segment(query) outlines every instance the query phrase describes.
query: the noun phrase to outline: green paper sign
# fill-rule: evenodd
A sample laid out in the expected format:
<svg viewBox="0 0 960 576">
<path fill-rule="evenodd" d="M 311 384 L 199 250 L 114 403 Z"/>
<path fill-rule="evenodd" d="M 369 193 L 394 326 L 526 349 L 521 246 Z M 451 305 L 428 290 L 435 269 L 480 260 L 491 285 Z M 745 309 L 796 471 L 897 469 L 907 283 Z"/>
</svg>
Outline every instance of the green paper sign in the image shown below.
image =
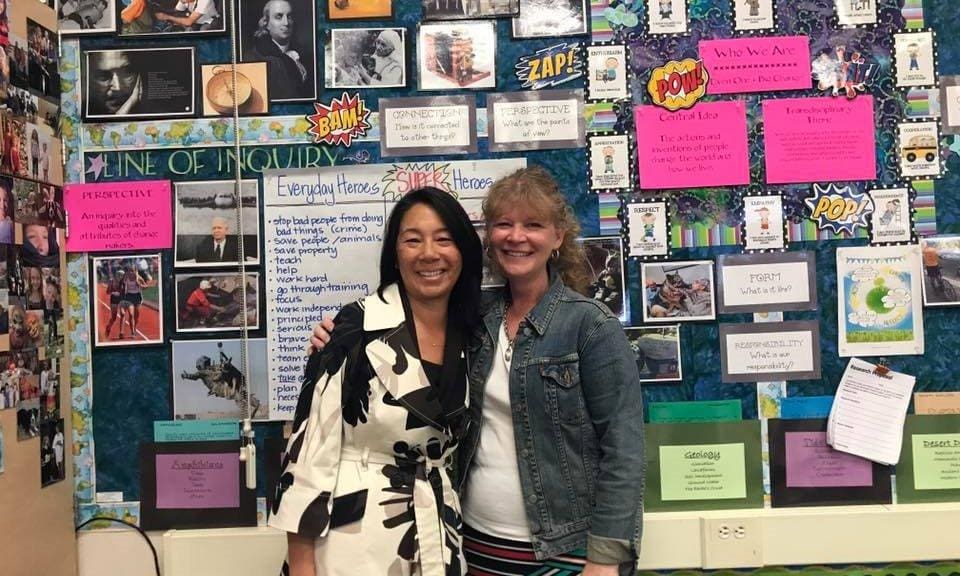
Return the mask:
<svg viewBox="0 0 960 576">
<path fill-rule="evenodd" d="M 185 442 L 208 441 L 221 441 L 238 440 L 240 436 L 240 427 L 238 420 L 190 420 L 154 421 L 154 442 Z"/>
<path fill-rule="evenodd" d="M 740 421 L 742 417 L 741 400 L 708 401 L 672 402 L 654 402 L 649 405 L 649 423 L 683 423 L 729 421 Z"/>
<path fill-rule="evenodd" d="M 660 446 L 660 456 L 661 496 L 664 501 L 739 499 L 746 498 L 745 447 L 741 442 L 730 444 L 709 444 L 678 446 Z"/>
<path fill-rule="evenodd" d="M 912 436 L 914 485 L 916 490 L 931 490 L 960 489 L 960 433 L 956 434 L 917 434 Z"/>
</svg>

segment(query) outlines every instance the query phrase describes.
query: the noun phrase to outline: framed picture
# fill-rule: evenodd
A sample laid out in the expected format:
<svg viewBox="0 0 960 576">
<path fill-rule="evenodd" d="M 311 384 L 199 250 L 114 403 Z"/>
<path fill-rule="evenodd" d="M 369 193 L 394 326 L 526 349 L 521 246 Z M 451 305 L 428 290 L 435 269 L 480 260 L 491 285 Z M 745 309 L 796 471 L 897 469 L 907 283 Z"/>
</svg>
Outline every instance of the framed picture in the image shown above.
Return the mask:
<svg viewBox="0 0 960 576">
<path fill-rule="evenodd" d="M 171 47 L 167 48 L 144 48 L 93 50 L 84 52 L 83 114 L 86 120 L 118 121 L 128 119 L 157 117 L 162 118 L 191 117 L 195 115 L 195 56 L 193 47 Z"/>
<path fill-rule="evenodd" d="M 497 42 L 495 21 L 478 22 L 421 23 L 418 28 L 417 57 L 419 90 L 480 89 L 496 87 L 496 60 Z"/>
<path fill-rule="evenodd" d="M 682 367 L 680 341 L 680 324 L 665 326 L 629 328 L 625 330 L 630 345 L 637 357 L 637 365 L 641 382 L 669 382 L 682 380 Z"/>
<path fill-rule="evenodd" d="M 259 263 L 260 218 L 259 213 L 258 184 L 256 180 L 242 180 L 239 199 L 233 181 L 175 182 L 175 267 L 235 267 L 239 264 L 241 246 L 243 250 L 243 261 L 248 264 Z M 241 216 L 244 226 L 242 237 L 238 236 L 236 218 L 238 202 L 241 206 Z"/>
<path fill-rule="evenodd" d="M 481 18 L 493 18 L 518 15 L 520 10 L 520 0 L 421 0 L 423 11 L 423 20 L 443 20 Z"/>
<path fill-rule="evenodd" d="M 181 340 L 172 342 L 172 400 L 174 420 L 196 420 L 225 419 L 238 421 L 242 418 L 248 392 L 250 396 L 250 418 L 259 421 L 268 420 L 269 412 L 266 340 L 262 338 L 248 339 L 248 354 L 249 378 L 244 372 L 244 367 L 241 363 L 241 350 L 243 343 L 241 339 Z"/>
<path fill-rule="evenodd" d="M 117 31 L 116 20 L 117 13 L 116 6 L 116 0 L 98 0 L 85 2 L 78 0 L 61 0 L 57 8 L 58 28 L 62 36 L 67 36 L 112 33 Z"/>
<path fill-rule="evenodd" d="M 514 39 L 553 37 L 582 35 L 588 33 L 587 15 L 587 5 L 586 0 L 519 0 L 520 15 L 512 19 L 512 35 Z"/>
<path fill-rule="evenodd" d="M 246 273 L 243 279 L 244 285 L 241 289 L 241 278 L 236 272 L 218 272 L 214 273 L 175 274 L 175 285 L 177 309 L 176 322 L 176 331 L 180 333 L 199 332 L 240 331 L 244 325 L 245 314 L 247 330 L 256 330 L 260 327 L 259 302 L 259 273 Z"/>
<path fill-rule="evenodd" d="M 327 0 L 327 6 L 328 20 L 333 21 L 362 19 L 366 20 L 385 19 L 393 19 L 393 0 Z"/>
<path fill-rule="evenodd" d="M 324 84 L 327 89 L 350 88 L 382 88 L 406 86 L 407 80 L 406 67 L 406 30 L 402 28 L 353 28 L 351 29 L 329 29 L 325 35 L 325 73 Z"/>
<path fill-rule="evenodd" d="M 158 1 L 138 0 L 116 0 L 119 13 L 119 24 L 118 35 L 122 37 L 160 36 L 167 37 L 177 35 L 207 35 L 224 34 L 226 30 L 225 4 L 223 0 L 162 0 Z"/>
<path fill-rule="evenodd" d="M 585 253 L 589 268 L 589 276 L 588 295 L 607 306 L 609 310 L 623 322 L 627 322 L 629 318 L 628 301 L 625 297 L 625 282 L 622 261 L 622 239 L 618 237 L 608 237 L 582 238 L 581 243 Z"/>
<path fill-rule="evenodd" d="M 271 102 L 299 101 L 315 101 L 317 97 L 316 74 L 316 19 L 314 2 L 303 0 L 240 0 L 237 4 L 239 24 L 239 62 L 267 62 L 268 88 Z"/>
<path fill-rule="evenodd" d="M 60 96 L 59 53 L 59 37 L 56 30 L 51 30 L 32 20 L 27 17 L 28 77 L 28 85 L 30 90 L 40 96 L 59 100 Z"/>
<path fill-rule="evenodd" d="M 104 257 L 95 257 L 92 262 L 93 288 L 90 307 L 94 322 L 94 346 L 132 346 L 164 343 L 163 324 L 163 306 L 165 301 L 161 276 L 161 258 L 159 254 L 132 254 Z"/>
<path fill-rule="evenodd" d="M 920 241 L 924 271 L 922 284 L 923 288 L 923 298 L 925 306 L 955 306 L 960 305 L 960 236 L 935 236 L 923 238 Z"/>
<path fill-rule="evenodd" d="M 712 320 L 716 317 L 714 299 L 713 260 L 641 263 L 641 282 L 644 292 L 644 300 L 643 319 L 644 323 Z"/>
<path fill-rule="evenodd" d="M 268 114 L 269 108 L 269 99 L 267 62 L 249 62 L 236 65 L 236 100 L 234 98 L 233 75 L 231 64 L 201 65 L 202 116 L 225 116 L 232 117 L 235 100 L 240 116 L 252 116 Z"/>
</svg>

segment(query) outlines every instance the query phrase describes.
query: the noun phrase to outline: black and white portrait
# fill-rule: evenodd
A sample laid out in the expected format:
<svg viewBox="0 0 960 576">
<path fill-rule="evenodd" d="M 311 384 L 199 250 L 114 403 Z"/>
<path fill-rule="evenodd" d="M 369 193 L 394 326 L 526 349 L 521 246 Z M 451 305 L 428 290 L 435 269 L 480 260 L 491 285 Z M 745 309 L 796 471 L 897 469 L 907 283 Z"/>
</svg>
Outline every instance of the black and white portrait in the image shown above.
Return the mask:
<svg viewBox="0 0 960 576">
<path fill-rule="evenodd" d="M 233 181 L 179 182 L 175 184 L 175 267 L 205 267 L 228 266 L 236 267 L 239 263 L 241 246 L 243 251 L 243 260 L 248 264 L 259 263 L 259 228 L 258 187 L 256 180 L 243 181 L 239 199 Z M 243 228 L 241 237 L 237 220 L 238 202 L 240 206 Z"/>
<path fill-rule="evenodd" d="M 517 16 L 519 12 L 519 0 L 421 0 L 424 20 L 438 20 L 476 18 L 492 18 L 508 16 Z"/>
<path fill-rule="evenodd" d="M 224 5 L 223 0 L 120 0 L 120 36 L 170 35 L 179 34 L 192 35 L 226 33 Z"/>
<path fill-rule="evenodd" d="M 588 32 L 585 0 L 519 0 L 520 8 L 520 15 L 512 19 L 512 32 L 514 38 L 533 38 L 584 35 Z"/>
<path fill-rule="evenodd" d="M 315 100 L 317 96 L 316 83 L 316 56 L 315 3 L 307 0 L 242 0 L 238 5 L 240 24 L 240 62 L 267 61 L 269 93 L 271 101 Z"/>
<path fill-rule="evenodd" d="M 116 11 L 115 0 L 60 0 L 57 14 L 59 30 L 63 36 L 116 32 Z"/>
<path fill-rule="evenodd" d="M 94 50 L 85 52 L 85 63 L 83 105 L 85 118 L 92 120 L 103 119 L 117 120 L 127 118 L 158 117 L 190 117 L 195 115 L 195 82 L 194 49 L 187 47 L 174 48 L 131 49 L 127 50 Z"/>
<path fill-rule="evenodd" d="M 235 272 L 203 273 L 176 274 L 175 279 L 177 309 L 176 332 L 207 332 L 241 330 L 244 326 L 244 316 L 246 316 L 246 329 L 255 330 L 259 328 L 259 273 L 247 273 L 243 278 Z"/>
<path fill-rule="evenodd" d="M 331 29 L 326 37 L 325 52 L 326 71 L 324 84 L 328 88 L 370 88 L 401 87 L 406 85 L 406 31 L 402 28 L 364 28 L 360 29 Z"/>
</svg>

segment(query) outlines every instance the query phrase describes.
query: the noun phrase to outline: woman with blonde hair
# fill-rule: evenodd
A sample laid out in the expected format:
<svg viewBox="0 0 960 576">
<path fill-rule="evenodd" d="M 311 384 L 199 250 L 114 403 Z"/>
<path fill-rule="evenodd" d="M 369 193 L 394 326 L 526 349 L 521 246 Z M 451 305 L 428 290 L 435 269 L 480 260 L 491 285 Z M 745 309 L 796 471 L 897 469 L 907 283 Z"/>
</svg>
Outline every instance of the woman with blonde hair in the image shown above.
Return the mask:
<svg viewBox="0 0 960 576">
<path fill-rule="evenodd" d="M 507 285 L 484 295 L 483 325 L 475 336 L 470 353 L 470 423 L 458 450 L 464 525 L 464 549 L 470 574 L 532 576 L 556 573 L 607 576 L 634 574 L 640 544 L 645 467 L 641 387 L 635 358 L 619 320 L 603 305 L 583 295 L 589 281 L 584 253 L 577 240 L 580 225 L 553 178 L 542 168 L 530 166 L 495 182 L 484 203 L 487 251 Z M 329 336 L 323 326 L 316 326 L 311 343 L 319 348 Z"/>
</svg>

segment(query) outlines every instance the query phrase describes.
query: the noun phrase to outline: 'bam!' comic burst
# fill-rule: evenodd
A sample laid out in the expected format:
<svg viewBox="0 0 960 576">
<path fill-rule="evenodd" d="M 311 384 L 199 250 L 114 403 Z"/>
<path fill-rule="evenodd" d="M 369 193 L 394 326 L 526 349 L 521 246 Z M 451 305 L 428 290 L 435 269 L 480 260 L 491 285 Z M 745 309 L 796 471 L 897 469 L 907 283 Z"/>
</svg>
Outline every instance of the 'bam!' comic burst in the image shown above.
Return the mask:
<svg viewBox="0 0 960 576">
<path fill-rule="evenodd" d="M 333 98 L 329 105 L 314 102 L 315 114 L 307 114 L 307 120 L 312 124 L 308 131 L 314 138 L 314 143 L 324 143 L 335 146 L 340 145 L 350 147 L 354 139 L 366 135 L 366 131 L 372 126 L 367 122 L 370 112 L 358 93 L 351 96 L 344 91 L 340 99 Z"/>
<path fill-rule="evenodd" d="M 672 111 L 690 108 L 705 94 L 709 76 L 701 61 L 688 58 L 681 61 L 671 61 L 661 67 L 653 69 L 647 88 L 654 104 Z"/>
</svg>

